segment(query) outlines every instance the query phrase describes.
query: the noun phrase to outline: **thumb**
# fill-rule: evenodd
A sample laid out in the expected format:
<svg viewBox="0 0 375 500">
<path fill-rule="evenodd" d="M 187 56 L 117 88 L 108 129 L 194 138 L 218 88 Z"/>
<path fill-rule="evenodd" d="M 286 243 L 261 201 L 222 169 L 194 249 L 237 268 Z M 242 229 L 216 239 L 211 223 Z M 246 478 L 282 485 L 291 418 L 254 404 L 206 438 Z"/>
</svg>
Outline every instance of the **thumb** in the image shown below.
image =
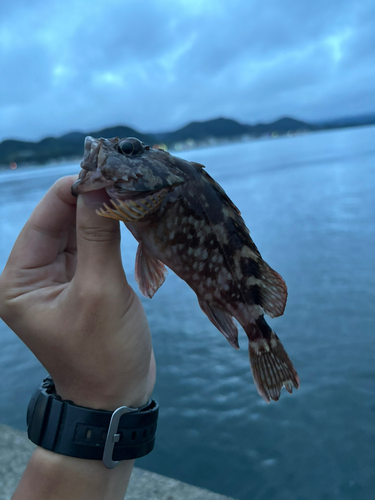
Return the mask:
<svg viewBox="0 0 375 500">
<path fill-rule="evenodd" d="M 120 247 L 120 235 L 119 222 L 113 219 L 105 218 L 100 216 L 95 212 L 105 203 L 109 204 L 109 197 L 104 189 L 92 191 L 79 195 L 77 203 L 77 274 L 86 281 L 89 277 L 94 281 L 105 277 L 110 280 L 118 277 L 124 274 L 121 258 Z"/>
</svg>

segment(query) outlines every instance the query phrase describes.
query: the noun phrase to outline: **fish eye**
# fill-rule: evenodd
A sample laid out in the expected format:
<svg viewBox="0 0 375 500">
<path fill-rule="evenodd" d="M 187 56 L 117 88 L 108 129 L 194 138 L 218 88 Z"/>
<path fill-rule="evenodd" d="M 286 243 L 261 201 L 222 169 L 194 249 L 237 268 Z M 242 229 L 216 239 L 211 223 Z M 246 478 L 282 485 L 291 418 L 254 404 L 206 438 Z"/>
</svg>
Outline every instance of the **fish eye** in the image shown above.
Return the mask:
<svg viewBox="0 0 375 500">
<path fill-rule="evenodd" d="M 142 144 L 138 139 L 134 138 L 129 138 L 119 142 L 119 146 L 120 152 L 121 152 L 126 155 L 134 155 L 141 151 L 143 149 Z"/>
<path fill-rule="evenodd" d="M 123 141 L 119 143 L 119 147 L 122 153 L 127 154 L 132 154 L 134 150 L 134 145 L 132 142 L 128 141 Z"/>
</svg>

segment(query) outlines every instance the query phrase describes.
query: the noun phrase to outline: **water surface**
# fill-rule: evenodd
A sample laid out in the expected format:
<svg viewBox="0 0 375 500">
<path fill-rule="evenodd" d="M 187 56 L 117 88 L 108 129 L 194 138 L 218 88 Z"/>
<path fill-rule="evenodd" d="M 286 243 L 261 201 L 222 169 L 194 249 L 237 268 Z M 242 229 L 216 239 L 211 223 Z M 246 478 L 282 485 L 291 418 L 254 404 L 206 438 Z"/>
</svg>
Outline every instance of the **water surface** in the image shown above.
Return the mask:
<svg viewBox="0 0 375 500">
<path fill-rule="evenodd" d="M 245 333 L 240 333 L 241 352 L 233 350 L 200 310 L 194 293 L 172 273 L 152 300 L 142 299 L 150 322 L 158 365 L 158 377 L 155 395 L 161 407 L 156 449 L 148 456 L 138 461 L 138 466 L 243 500 L 372 500 L 375 489 L 375 361 L 374 356 L 375 290 L 375 127 L 312 134 L 298 137 L 228 145 L 184 153 L 185 158 L 203 163 L 240 209 L 254 240 L 266 261 L 285 277 L 289 290 L 289 299 L 284 316 L 270 322 L 282 340 L 300 375 L 301 388 L 291 396 L 284 391 L 279 402 L 268 405 L 257 395 L 249 370 Z M 77 163 L 68 165 L 11 171 L 0 174 L 0 271 L 20 230 L 35 205 L 56 178 L 79 171 Z M 4 324 L 0 322 L 0 422 L 24 429 L 26 409 L 31 392 L 44 375 L 44 371 L 32 354 Z M 124 228 L 122 242 L 124 266 L 133 286 L 136 243 Z"/>
</svg>

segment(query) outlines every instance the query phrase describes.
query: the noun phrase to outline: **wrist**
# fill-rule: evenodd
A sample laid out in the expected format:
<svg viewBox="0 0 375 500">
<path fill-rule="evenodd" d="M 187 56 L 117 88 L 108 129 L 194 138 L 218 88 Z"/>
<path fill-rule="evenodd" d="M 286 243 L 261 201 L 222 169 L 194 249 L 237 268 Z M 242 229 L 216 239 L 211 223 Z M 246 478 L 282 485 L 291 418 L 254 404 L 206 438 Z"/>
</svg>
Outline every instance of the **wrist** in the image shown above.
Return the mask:
<svg viewBox="0 0 375 500">
<path fill-rule="evenodd" d="M 56 393 L 52 378 L 47 377 L 35 392 L 30 401 L 27 414 L 28 438 L 42 448 L 70 457 L 92 460 L 100 460 L 109 468 L 115 467 L 122 461 L 141 457 L 151 452 L 154 447 L 156 427 L 159 407 L 157 403 L 151 399 L 144 405 L 134 408 L 123 405 L 114 411 L 108 411 L 80 406 L 68 400 L 63 400 Z"/>
<path fill-rule="evenodd" d="M 131 408 L 137 408 L 147 403 L 151 396 L 152 391 L 147 391 L 143 388 L 139 388 L 125 391 L 121 394 L 111 392 L 111 388 L 100 390 L 98 387 L 95 392 L 84 390 L 86 389 L 70 388 L 62 389 L 56 383 L 56 394 L 63 400 L 74 402 L 75 405 L 98 410 L 113 411 L 122 406 L 127 406 Z"/>
<path fill-rule="evenodd" d="M 62 378 L 60 373 L 55 375 L 51 369 L 51 375 L 55 383 L 56 392 L 62 399 L 71 401 L 75 404 L 81 406 L 94 409 L 100 409 L 108 411 L 113 411 L 121 406 L 127 406 L 131 408 L 136 408 L 142 406 L 147 403 L 151 396 L 154 388 L 156 376 L 156 362 L 152 351 L 148 364 L 146 373 L 144 366 L 140 373 L 132 372 L 127 375 L 118 376 L 120 375 L 109 376 L 110 366 L 104 369 L 99 372 L 106 375 L 96 376 L 91 371 L 91 375 L 81 378 L 79 374 Z"/>
<path fill-rule="evenodd" d="M 116 469 L 107 469 L 102 462 L 75 458 L 57 454 L 39 447 L 38 446 L 31 458 L 26 470 L 12 499 L 17 500 L 27 498 L 31 500 L 39 500 L 50 499 L 52 495 L 55 500 L 64 500 L 68 498 L 72 500 L 98 500 L 108 499 L 115 500 L 119 499 L 123 500 L 134 463 L 134 460 L 122 461 Z"/>
</svg>

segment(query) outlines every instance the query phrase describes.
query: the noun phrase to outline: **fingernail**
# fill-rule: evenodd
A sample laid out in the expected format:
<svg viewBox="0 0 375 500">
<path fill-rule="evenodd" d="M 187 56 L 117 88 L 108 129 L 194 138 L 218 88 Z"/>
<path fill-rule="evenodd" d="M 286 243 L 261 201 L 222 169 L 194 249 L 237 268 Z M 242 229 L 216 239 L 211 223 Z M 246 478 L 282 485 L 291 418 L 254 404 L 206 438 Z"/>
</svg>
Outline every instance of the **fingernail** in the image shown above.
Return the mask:
<svg viewBox="0 0 375 500">
<path fill-rule="evenodd" d="M 96 205 L 100 206 L 104 203 L 108 203 L 110 199 L 105 189 L 101 189 L 99 190 L 91 191 L 83 193 L 83 198 L 85 206 L 86 205 Z"/>
</svg>

